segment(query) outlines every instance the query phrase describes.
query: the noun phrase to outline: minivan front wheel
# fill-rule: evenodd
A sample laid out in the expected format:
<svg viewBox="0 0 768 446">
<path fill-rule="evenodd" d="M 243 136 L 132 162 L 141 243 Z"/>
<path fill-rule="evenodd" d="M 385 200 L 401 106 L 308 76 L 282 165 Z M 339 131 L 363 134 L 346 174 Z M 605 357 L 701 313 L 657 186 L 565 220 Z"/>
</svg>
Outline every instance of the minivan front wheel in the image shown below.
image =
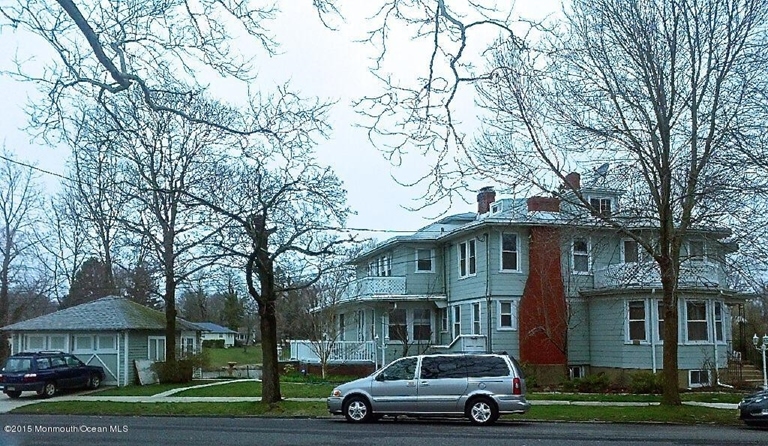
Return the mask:
<svg viewBox="0 0 768 446">
<path fill-rule="evenodd" d="M 471 400 L 467 409 L 467 416 L 473 424 L 480 425 L 486 425 L 494 423 L 498 419 L 499 414 L 495 404 L 492 400 L 486 397 L 481 397 Z"/>
<path fill-rule="evenodd" d="M 366 422 L 372 417 L 370 404 L 367 399 L 361 396 L 352 396 L 345 402 L 344 409 L 344 415 L 348 421 L 357 423 Z"/>
</svg>

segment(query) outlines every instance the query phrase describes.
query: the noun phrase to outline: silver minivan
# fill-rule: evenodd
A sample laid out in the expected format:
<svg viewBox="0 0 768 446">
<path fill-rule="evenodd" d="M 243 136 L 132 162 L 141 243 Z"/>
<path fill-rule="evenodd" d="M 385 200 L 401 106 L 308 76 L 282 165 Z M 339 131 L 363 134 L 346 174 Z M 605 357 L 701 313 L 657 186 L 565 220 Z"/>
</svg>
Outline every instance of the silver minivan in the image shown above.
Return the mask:
<svg viewBox="0 0 768 446">
<path fill-rule="evenodd" d="M 336 387 L 327 401 L 328 411 L 333 414 L 344 415 L 350 422 L 364 422 L 378 419 L 386 415 L 467 417 L 474 424 L 482 425 L 494 423 L 501 414 L 524 413 L 531 407 L 525 397 L 525 381 L 521 368 L 513 358 L 504 354 L 440 354 L 411 356 L 398 359 L 367 377 L 352 381 Z"/>
</svg>

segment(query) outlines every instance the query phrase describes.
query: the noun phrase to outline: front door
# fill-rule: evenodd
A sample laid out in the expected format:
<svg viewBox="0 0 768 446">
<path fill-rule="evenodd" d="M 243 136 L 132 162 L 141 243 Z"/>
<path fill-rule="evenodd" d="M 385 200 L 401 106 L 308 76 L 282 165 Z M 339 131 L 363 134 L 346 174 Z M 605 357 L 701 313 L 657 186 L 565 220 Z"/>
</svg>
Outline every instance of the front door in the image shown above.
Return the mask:
<svg viewBox="0 0 768 446">
<path fill-rule="evenodd" d="M 388 413 L 399 412 L 411 412 L 416 411 L 416 405 L 418 395 L 416 378 L 417 358 L 403 358 L 390 364 L 380 372 L 372 383 L 370 393 L 373 399 L 372 403 L 374 412 L 384 412 Z"/>
</svg>

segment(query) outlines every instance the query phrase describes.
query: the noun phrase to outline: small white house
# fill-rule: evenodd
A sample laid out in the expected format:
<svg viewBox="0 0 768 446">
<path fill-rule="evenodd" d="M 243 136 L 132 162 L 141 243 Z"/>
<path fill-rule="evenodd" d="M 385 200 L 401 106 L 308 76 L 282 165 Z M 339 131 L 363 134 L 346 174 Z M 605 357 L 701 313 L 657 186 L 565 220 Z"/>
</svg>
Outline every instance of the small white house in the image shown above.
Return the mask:
<svg viewBox="0 0 768 446">
<path fill-rule="evenodd" d="M 195 324 L 200 327 L 202 331 L 201 336 L 202 341 L 211 340 L 224 340 L 224 348 L 234 347 L 235 339 L 238 334 L 237 332 L 226 327 L 223 327 L 217 324 L 209 322 L 199 322 Z"/>
</svg>

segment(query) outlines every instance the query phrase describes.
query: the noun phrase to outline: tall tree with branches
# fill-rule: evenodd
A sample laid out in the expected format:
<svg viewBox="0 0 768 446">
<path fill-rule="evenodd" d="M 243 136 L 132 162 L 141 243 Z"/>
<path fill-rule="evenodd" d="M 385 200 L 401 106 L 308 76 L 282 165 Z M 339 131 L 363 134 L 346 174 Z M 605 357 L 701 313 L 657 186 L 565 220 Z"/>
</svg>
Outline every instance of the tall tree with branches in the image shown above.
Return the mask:
<svg viewBox="0 0 768 446">
<path fill-rule="evenodd" d="M 765 233 L 766 188 L 764 127 L 768 122 L 765 104 L 767 62 L 764 49 L 768 30 L 768 3 L 764 0 L 648 0 L 631 3 L 615 0 L 573 0 L 563 14 L 564 19 L 544 25 L 528 21 L 517 27 L 507 16 L 474 3 L 469 12 L 449 9 L 446 0 L 420 1 L 394 0 L 379 16 L 415 26 L 430 45 L 422 67 L 428 75 L 408 82 L 409 89 L 382 75 L 387 90 L 360 102 L 373 138 L 392 139 L 392 132 L 379 118 L 401 119 L 405 130 L 388 154 L 412 144 L 446 162 L 433 165 L 432 176 L 424 176 L 430 191 L 440 197 L 457 191 L 468 179 L 489 178 L 518 191 L 530 184 L 534 190 L 550 193 L 589 216 L 635 240 L 655 260 L 661 273 L 664 315 L 664 404 L 680 405 L 677 374 L 678 354 L 678 276 L 683 242 L 697 229 L 731 227 L 736 235 Z M 599 212 L 565 176 L 577 166 L 598 165 L 610 162 L 614 188 L 623 190 L 621 212 L 610 215 Z M 483 133 L 472 142 L 456 123 L 456 94 L 464 86 L 476 88 L 484 119 Z M 655 237 L 647 238 L 636 227 L 656 227 Z M 384 25 L 372 34 L 386 40 Z M 484 64 L 475 63 L 481 51 L 486 57 Z M 416 138 L 408 136 L 408 129 L 418 129 Z M 479 29 L 491 30 L 491 34 L 477 35 Z M 406 6 L 412 15 L 402 14 Z"/>
<path fill-rule="evenodd" d="M 276 305 L 281 295 L 310 286 L 322 277 L 324 271 L 334 266 L 337 250 L 350 240 L 338 230 L 344 226 L 349 210 L 346 206 L 346 194 L 339 180 L 330 169 L 318 164 L 304 138 L 300 138 L 293 144 L 251 151 L 246 147 L 243 157 L 221 167 L 221 171 L 215 175 L 208 200 L 199 199 L 231 222 L 229 230 L 222 239 L 221 248 L 243 268 L 248 292 L 258 306 L 263 357 L 262 402 L 273 403 L 281 400 L 277 348 L 277 320 Z M 277 279 L 278 271 L 289 272 L 293 280 L 288 284 Z"/>
<path fill-rule="evenodd" d="M 9 152 L 4 150 L 0 167 L 0 324 L 4 326 L 17 321 L 12 320 L 10 308 L 10 291 L 14 281 L 20 279 L 17 274 L 23 275 L 21 260 L 27 255 L 32 255 L 31 251 L 35 245 L 34 229 L 40 217 L 37 213 L 42 206 L 42 193 L 33 170 L 17 163 Z M 6 357 L 9 353 L 7 334 L 3 333 L 0 337 L 0 358 Z"/>
</svg>

